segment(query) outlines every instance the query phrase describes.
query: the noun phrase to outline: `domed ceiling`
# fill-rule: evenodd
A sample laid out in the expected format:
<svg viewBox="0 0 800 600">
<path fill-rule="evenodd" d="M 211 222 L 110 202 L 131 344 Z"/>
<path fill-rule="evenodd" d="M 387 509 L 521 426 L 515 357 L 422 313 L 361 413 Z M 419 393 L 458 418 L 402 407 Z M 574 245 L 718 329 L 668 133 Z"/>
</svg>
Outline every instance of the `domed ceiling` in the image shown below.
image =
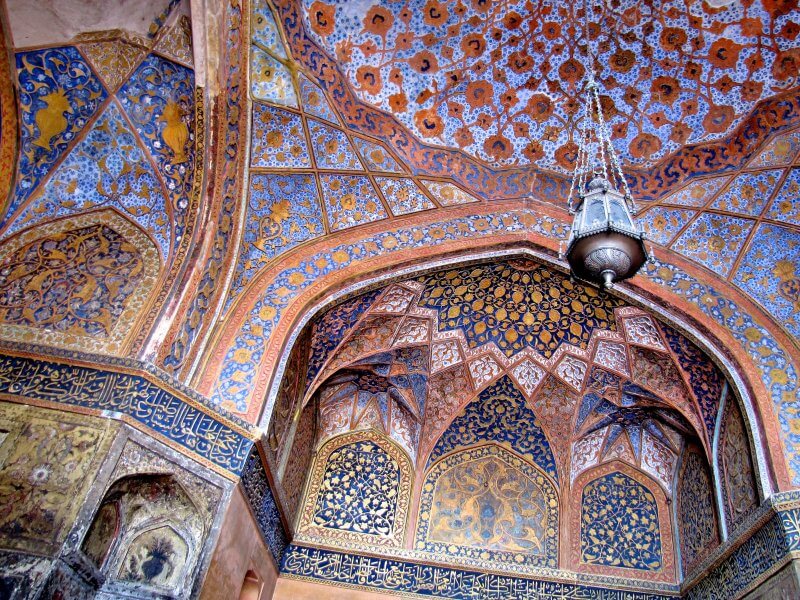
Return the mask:
<svg viewBox="0 0 800 600">
<path fill-rule="evenodd" d="M 360 100 L 393 115 L 425 143 L 458 149 L 495 167 L 534 165 L 546 169 L 571 170 L 575 152 L 574 135 L 585 79 L 587 43 L 597 57 L 596 68 L 615 144 L 628 165 L 649 166 L 684 146 L 726 137 L 761 101 L 796 87 L 800 57 L 795 42 L 799 29 L 791 13 L 797 3 L 777 0 L 741 3 L 722 0 L 589 2 L 590 23 L 587 36 L 584 2 L 535 1 L 433 0 L 336 2 L 320 0 L 301 0 L 305 24 L 319 46 L 336 59 Z"/>
<path fill-rule="evenodd" d="M 526 257 L 468 263 L 415 274 L 345 300 L 314 316 L 292 349 L 267 434 L 266 450 L 280 467 L 277 477 L 296 531 L 282 573 L 347 584 L 333 558 L 323 563 L 318 575 L 302 559 L 319 551 L 411 562 L 431 570 L 454 567 L 548 579 L 548 586 L 566 577 L 581 584 L 647 590 L 647 598 L 677 597 L 683 584 L 691 585 L 738 526 L 740 532 L 757 507 L 759 490 L 738 395 L 719 368 L 695 343 L 654 315 Z M 468 579 L 458 591 L 427 582 L 412 589 L 447 598 L 499 597 L 540 598 L 512 586 L 485 586 Z M 361 579 L 357 585 L 404 592 L 415 577 L 401 579 Z M 595 597 L 583 591 L 562 597 Z"/>
</svg>

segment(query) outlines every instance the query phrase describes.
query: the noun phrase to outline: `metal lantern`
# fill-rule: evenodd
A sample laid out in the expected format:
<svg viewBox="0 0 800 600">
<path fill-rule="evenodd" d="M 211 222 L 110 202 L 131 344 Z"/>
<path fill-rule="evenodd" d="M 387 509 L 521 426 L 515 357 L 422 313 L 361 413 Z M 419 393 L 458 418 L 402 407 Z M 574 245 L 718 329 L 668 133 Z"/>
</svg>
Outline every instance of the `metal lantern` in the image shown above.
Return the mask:
<svg viewBox="0 0 800 600">
<path fill-rule="evenodd" d="M 612 283 L 626 279 L 635 275 L 648 258 L 644 243 L 644 236 L 631 215 L 624 196 L 614 189 L 608 180 L 601 177 L 595 177 L 589 182 L 576 211 L 568 244 L 566 256 L 572 270 L 577 277 L 609 287 Z"/>
<path fill-rule="evenodd" d="M 644 241 L 644 234 L 632 217 L 633 201 L 627 183 L 623 175 L 602 114 L 597 85 L 589 69 L 583 126 L 580 135 L 577 160 L 569 197 L 570 211 L 575 214 L 565 256 L 575 276 L 606 287 L 635 275 L 648 259 Z M 573 198 L 577 195 L 577 208 L 573 211 Z"/>
</svg>

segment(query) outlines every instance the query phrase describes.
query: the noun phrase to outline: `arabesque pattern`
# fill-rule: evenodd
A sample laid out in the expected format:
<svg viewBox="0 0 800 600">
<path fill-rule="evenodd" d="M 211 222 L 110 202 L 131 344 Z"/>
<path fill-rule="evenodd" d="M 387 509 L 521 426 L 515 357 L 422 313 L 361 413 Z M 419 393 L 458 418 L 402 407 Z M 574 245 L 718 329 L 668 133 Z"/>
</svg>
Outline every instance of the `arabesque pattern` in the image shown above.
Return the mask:
<svg viewBox="0 0 800 600">
<path fill-rule="evenodd" d="M 679 481 L 677 506 L 681 553 L 684 574 L 688 575 L 694 566 L 719 543 L 719 537 L 714 504 L 714 491 L 704 458 L 698 451 L 687 451 L 684 455 Z"/>
<path fill-rule="evenodd" d="M 141 230 L 119 215 L 109 210 L 82 214 L 44 224 L 27 230 L 6 242 L 0 267 L 0 319 L 3 323 L 1 338 L 27 342 L 34 338 L 43 343 L 79 350 L 112 353 L 121 352 L 152 292 L 160 272 L 160 262 L 156 246 Z"/>
<path fill-rule="evenodd" d="M 21 124 L 19 174 L 13 199 L 1 221 L 0 225 L 5 225 L 20 206 L 29 196 L 58 160 L 80 131 L 99 109 L 108 94 L 76 48 L 70 46 L 19 53 L 16 57 L 17 75 L 20 85 L 20 118 Z"/>
<path fill-rule="evenodd" d="M 600 296 L 596 289 L 573 282 L 566 277 L 549 269 L 532 265 L 528 268 L 501 263 L 440 273 L 418 278 L 425 287 L 419 305 L 439 311 L 439 331 L 462 329 L 471 348 L 493 341 L 508 357 L 526 347 L 533 348 L 547 359 L 565 342 L 585 349 L 595 327 L 615 331 L 617 327 L 612 311 L 622 303 L 612 296 Z"/>
<path fill-rule="evenodd" d="M 109 337 L 129 298 L 141 282 L 144 272 L 143 260 L 136 247 L 111 228 L 101 224 L 57 233 L 49 238 L 40 239 L 24 246 L 0 265 L 0 320 L 8 324 L 51 329 L 62 332 L 69 331 L 93 337 Z"/>
<path fill-rule="evenodd" d="M 555 461 L 547 438 L 538 425 L 535 414 L 526 405 L 524 397 L 508 377 L 503 377 L 492 386 L 486 389 L 474 400 L 461 410 L 439 439 L 430 454 L 427 465 L 431 465 L 441 457 L 455 450 L 482 442 L 494 442 L 515 451 L 537 465 L 555 481 L 559 479 Z"/>
<path fill-rule="evenodd" d="M 582 491 L 581 542 L 581 563 L 650 571 L 660 571 L 663 565 L 661 537 L 657 506 L 653 494 L 644 486 L 623 473 L 615 472 L 603 476 L 587 484 Z"/>
<path fill-rule="evenodd" d="M 399 477 L 398 464 L 371 442 L 361 442 L 339 448 L 329 456 L 320 492 L 317 497 L 313 524 L 332 529 L 386 537 L 393 533 Z"/>
<path fill-rule="evenodd" d="M 447 457 L 433 466 L 426 477 L 421 495 L 415 549 L 437 556 L 446 555 L 515 565 L 528 564 L 553 567 L 557 566 L 559 507 L 556 489 L 544 474 L 535 467 L 497 446 L 491 444 L 467 449 Z"/>
<path fill-rule="evenodd" d="M 132 273 L 130 283 L 114 282 L 107 295 L 101 292 L 103 277 L 94 258 L 84 268 L 68 270 L 46 285 L 63 286 L 64 301 L 78 317 L 64 319 L 63 324 L 29 329 L 26 337 L 15 323 L 5 331 L 5 337 L 114 354 L 140 350 L 159 316 L 193 242 L 203 172 L 205 130 L 203 96 L 197 92 L 191 61 L 181 60 L 191 54 L 188 15 L 176 16 L 159 34 L 147 39 L 125 30 L 78 32 L 71 45 L 30 48 L 16 53 L 16 73 L 20 86 L 20 152 L 16 182 L 0 224 L 4 258 L 18 250 L 20 235 L 30 242 L 30 231 L 43 228 L 42 239 L 54 233 L 54 219 L 72 223 L 87 219 L 106 225 L 136 247 L 141 256 L 143 279 Z M 104 238 L 102 264 L 114 270 L 117 252 L 121 263 L 128 262 L 130 253 Z M 109 298 L 134 287 L 124 307 Z M 35 308 L 40 319 L 48 320 L 40 306 Z M 179 64 L 165 56 L 175 56 L 185 64 Z M 121 226 L 120 213 L 130 222 Z M 152 288 L 157 279 L 161 284 L 157 292 Z M 151 51 L 158 44 L 162 52 Z M 170 36 L 181 31 L 188 35 Z"/>
<path fill-rule="evenodd" d="M 300 534 L 310 539 L 322 538 L 343 543 L 360 541 L 379 546 L 399 546 L 402 541 L 410 496 L 411 465 L 406 455 L 391 442 L 374 432 L 356 432 L 334 438 L 323 446 L 315 458 L 299 528 Z"/>
<path fill-rule="evenodd" d="M 153 167 L 138 144 L 136 138 L 116 104 L 110 104 L 95 122 L 93 126 L 52 174 L 48 182 L 36 193 L 7 229 L 12 233 L 52 216 L 68 215 L 100 207 L 114 207 L 127 215 L 155 237 L 165 262 L 170 255 L 174 225 L 168 217 L 170 210 L 166 196 Z"/>
</svg>

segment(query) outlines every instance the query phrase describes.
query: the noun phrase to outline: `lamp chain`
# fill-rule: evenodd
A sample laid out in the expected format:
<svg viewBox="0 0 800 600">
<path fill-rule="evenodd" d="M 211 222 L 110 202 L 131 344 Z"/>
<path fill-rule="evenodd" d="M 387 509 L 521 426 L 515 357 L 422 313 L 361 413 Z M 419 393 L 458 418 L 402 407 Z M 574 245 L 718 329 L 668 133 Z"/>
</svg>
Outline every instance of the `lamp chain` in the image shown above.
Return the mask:
<svg viewBox="0 0 800 600">
<path fill-rule="evenodd" d="M 596 169 L 601 169 L 603 178 L 611 183 L 617 188 L 621 187 L 626 204 L 631 212 L 635 209 L 633 197 L 626 178 L 623 173 L 617 153 L 611 141 L 610 130 L 603 113 L 599 92 L 599 86 L 594 73 L 595 54 L 590 35 L 591 9 L 591 0 L 584 0 L 584 34 L 586 41 L 586 70 L 587 74 L 586 97 L 584 108 L 584 116 L 579 137 L 578 152 L 574 175 L 572 179 L 568 200 L 569 211 L 573 213 L 573 200 L 576 195 L 580 197 L 585 189 L 587 174 Z M 589 124 L 594 122 L 594 111 L 597 113 L 597 128 L 595 132 L 595 142 L 591 140 L 592 132 Z M 609 178 L 609 167 L 613 180 Z M 597 148 L 593 149 L 595 143 Z"/>
</svg>

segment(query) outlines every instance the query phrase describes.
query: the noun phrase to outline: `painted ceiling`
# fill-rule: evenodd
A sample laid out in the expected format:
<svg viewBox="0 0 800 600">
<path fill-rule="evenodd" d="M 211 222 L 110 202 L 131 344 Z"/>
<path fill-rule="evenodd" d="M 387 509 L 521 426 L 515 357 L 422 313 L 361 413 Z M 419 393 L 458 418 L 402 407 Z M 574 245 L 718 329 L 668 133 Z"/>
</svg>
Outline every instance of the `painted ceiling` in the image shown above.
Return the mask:
<svg viewBox="0 0 800 600">
<path fill-rule="evenodd" d="M 305 399 L 319 394 L 319 442 L 352 429 L 375 428 L 388 434 L 424 466 L 459 447 L 485 440 L 501 444 L 536 462 L 555 479 L 571 478 L 595 464 L 617 459 L 650 473 L 670 495 L 678 459 L 685 440 L 694 440 L 710 450 L 725 379 L 711 361 L 687 338 L 638 309 L 533 262 L 517 260 L 435 272 L 354 298 L 332 309 L 314 323 L 309 344 L 296 351 L 309 354 Z M 579 447 L 570 464 L 571 446 Z M 277 418 L 272 429 L 282 427 Z"/>
<path fill-rule="evenodd" d="M 391 114 L 425 143 L 458 149 L 493 166 L 535 165 L 546 169 L 571 170 L 576 149 L 574 137 L 585 80 L 587 43 L 596 57 L 596 69 L 615 144 L 627 164 L 644 166 L 654 163 L 684 146 L 721 138 L 741 123 L 759 101 L 795 88 L 800 60 L 797 45 L 798 25 L 792 2 L 719 2 L 674 0 L 597 2 L 444 0 L 329 2 L 322 0 L 301 0 L 304 20 L 315 41 L 338 63 L 360 100 Z M 587 33 L 585 5 L 591 8 Z"/>
<path fill-rule="evenodd" d="M 342 273 L 360 282 L 375 263 L 384 267 L 435 255 L 439 248 L 496 243 L 530 243 L 553 254 L 568 232 L 568 215 L 562 208 L 569 180 L 538 161 L 519 168 L 495 168 L 480 158 L 423 137 L 402 121 L 402 111 L 386 111 L 362 95 L 347 71 L 355 63 L 325 49 L 342 25 L 368 36 L 362 17 L 380 12 L 368 3 L 357 20 L 336 16 L 356 3 L 335 4 L 332 34 L 319 37 L 306 7 L 290 0 L 253 0 L 228 28 L 228 85 L 218 147 L 227 159 L 218 162 L 208 228 L 214 235 L 195 263 L 174 319 L 136 330 L 130 353 L 140 352 L 145 338 L 158 329 L 144 355 L 209 398 L 212 403 L 254 422 L 269 418 L 274 400 L 276 355 L 292 337 L 292 321 L 320 299 L 309 299 Z M 793 57 L 797 11 L 753 2 L 746 7 L 689 5 L 703 24 L 686 24 L 688 39 L 702 29 L 705 52 L 755 19 L 774 37 L 777 49 L 770 55 L 765 33 L 758 50 L 767 62 L 764 91 L 724 132 L 703 132 L 662 155 L 656 164 L 629 168 L 640 217 L 660 259 L 635 280 L 689 302 L 723 333 L 739 341 L 779 410 L 794 411 L 796 372 L 786 349 L 800 333 L 800 219 L 797 207 L 800 182 L 800 95 L 793 81 L 782 84 L 773 71 L 778 51 Z M 170 3 L 174 12 L 152 40 L 115 33 L 83 35 L 67 45 L 21 49 L 15 54 L 20 130 L 18 168 L 0 236 L 16 239 L 49 223 L 105 208 L 122 215 L 146 232 L 170 277 L 176 276 L 191 248 L 201 180 L 195 145 L 202 147 L 199 103 L 195 101 L 189 18 Z M 618 305 L 579 294 L 546 299 L 550 287 L 526 271 L 508 290 L 514 309 L 472 280 L 463 284 L 475 298 L 456 310 L 445 303 L 449 288 L 420 295 L 415 304 L 430 322 L 449 324 L 451 339 L 441 348 L 462 357 L 492 343 L 491 357 L 506 370 L 519 366 L 535 380 L 539 369 L 557 368 L 566 345 L 592 353 L 594 329 L 620 335 Z M 354 366 L 340 382 L 391 392 L 413 417 L 428 392 L 396 386 L 397 377 L 417 381 L 420 375 L 388 348 L 379 360 Z M 665 23 L 679 23 L 682 12 L 664 8 L 653 33 L 645 24 L 655 19 L 650 4 L 627 26 L 628 5 L 608 5 L 606 19 L 621 31 L 637 31 L 658 41 Z M 480 7 L 464 4 L 463 28 L 478 28 Z M 147 317 L 154 319 L 172 291 L 166 283 Z M 756 51 L 739 38 L 738 68 Z M 425 32 L 423 4 L 407 26 Z M 500 28 L 492 49 L 505 48 L 511 34 Z M 734 285 L 761 305 L 773 320 L 737 295 Z M 554 105 L 568 103 L 569 86 L 552 94 Z M 544 37 L 537 20 L 517 28 Z M 790 416 L 780 423 L 787 435 L 794 435 Z M 478 318 L 488 325 L 483 331 L 465 325 Z M 653 61 L 669 54 L 654 44 Z M 645 78 L 644 66 L 637 63 L 630 72 Z M 24 260 L 22 247 L 14 247 L 15 260 Z M 457 5 L 442 5 L 453 19 Z M 550 13 L 555 20 L 563 6 L 554 6 Z M 50 326 L 30 319 L 30 328 Z M 561 22 L 582 19 L 570 13 Z M 587 308 L 578 315 L 573 301 Z M 631 417 L 624 405 L 621 422 Z"/>
<path fill-rule="evenodd" d="M 250 66 L 253 107 L 250 147 L 250 187 L 244 238 L 225 308 L 230 311 L 254 279 L 280 256 L 311 241 L 368 226 L 391 230 L 395 220 L 471 203 L 478 212 L 487 208 L 474 203 L 531 196 L 530 180 L 523 174 L 504 177 L 497 173 L 464 169 L 436 153 L 430 154 L 398 128 L 388 129 L 379 124 L 386 115 L 361 98 L 358 85 L 346 76 L 358 63 L 356 50 L 347 61 L 335 52 L 327 59 L 309 44 L 329 45 L 340 34 L 316 35 L 307 10 L 300 19 L 291 2 L 279 2 L 275 14 L 263 0 L 252 5 Z M 650 241 L 672 250 L 743 289 L 769 311 L 791 335 L 800 335 L 796 266 L 800 261 L 800 219 L 796 202 L 800 183 L 800 113 L 784 112 L 785 121 L 756 118 L 754 124 L 730 134 L 734 126 L 710 137 L 728 135 L 718 148 L 703 147 L 695 154 L 674 156 L 633 182 L 641 221 Z M 363 20 L 347 14 L 376 15 L 381 11 L 365 4 L 339 3 L 330 11 L 333 21 L 349 31 L 371 36 Z M 341 265 L 344 256 L 370 250 L 336 245 L 331 250 L 332 261 L 315 256 L 312 266 L 292 276 L 297 285 Z M 796 13 L 752 7 L 746 10 L 781 28 L 781 47 L 794 44 L 788 23 L 797 21 Z M 225 405 L 242 411 L 241 363 L 232 362 L 224 371 L 218 389 L 231 388 L 221 396 L 237 399 Z M 718 38 L 741 27 L 742 9 L 730 7 L 704 13 L 709 22 L 722 19 L 734 23 L 729 27 L 709 26 Z M 549 186 L 540 178 L 532 193 L 535 200 L 562 206 L 568 180 Z M 436 242 L 415 231 L 406 239 L 395 236 L 395 248 Z M 566 238 L 566 229 L 545 218 L 542 234 Z M 416 31 L 427 31 L 420 8 L 406 26 Z M 257 358 L 259 341 L 246 339 L 239 346 Z M 460 18 L 466 28 L 477 19 L 471 6 Z M 513 231 L 518 225 L 498 216 L 502 230 Z M 784 94 L 783 88 L 768 85 L 764 94 Z M 554 20 L 566 8 L 562 5 L 551 10 Z M 617 8 L 608 12 L 607 19 L 626 11 Z M 406 4 L 390 3 L 392 10 L 400 11 Z M 696 139 L 709 139 L 710 134 L 697 131 Z M 455 7 L 443 7 L 453 20 Z M 528 18 L 525 27 L 534 27 L 538 21 Z M 706 76 L 718 71 L 707 63 Z M 667 57 L 663 50 L 654 50 L 654 56 Z M 663 19 L 674 12 L 662 7 Z M 519 228 L 538 229 L 529 222 Z M 649 30 L 642 21 L 637 31 Z M 392 119 L 403 114 L 391 109 Z M 493 99 L 488 106 L 503 107 Z M 708 32 L 702 38 L 710 45 Z"/>
<path fill-rule="evenodd" d="M 214 327 L 213 367 L 198 375 L 198 389 L 216 405 L 265 425 L 279 398 L 278 383 L 269 381 L 272 356 L 290 333 L 283 318 L 295 312 L 307 291 L 363 261 L 388 259 L 393 253 L 411 255 L 444 243 L 496 235 L 534 235 L 557 240 L 567 238 L 566 212 L 560 212 L 569 182 L 531 165 L 522 169 L 495 169 L 451 148 L 441 148 L 421 140 L 394 116 L 362 100 L 346 74 L 348 63 L 324 55 L 297 3 L 255 1 L 250 6 L 249 50 L 242 58 L 249 62 L 250 138 L 235 142 L 249 147 L 243 195 L 230 194 L 219 217 L 215 248 L 224 247 L 235 206 L 242 196 L 241 243 L 230 264 L 230 285 L 224 289 L 223 321 L 215 324 L 207 307 L 215 288 L 213 274 L 228 268 L 222 253 L 213 256 L 189 314 L 160 365 L 174 374 L 188 373 L 203 327 Z M 670 271 L 676 263 L 651 265 L 642 276 L 686 297 L 737 339 L 757 364 L 776 404 L 790 399 L 794 372 L 775 342 L 750 320 L 732 318 L 744 308 L 721 298 L 707 283 L 712 278 L 727 279 L 764 307 L 785 331 L 797 336 L 800 223 L 795 215 L 800 159 L 800 94 L 791 90 L 760 102 L 742 122 L 716 141 L 683 147 L 654 166 L 630 172 L 643 223 L 652 242 L 690 260 L 691 276 Z M 464 328 L 464 339 L 435 347 L 462 356 L 491 341 L 495 349 L 490 357 L 505 369 L 529 369 L 534 382 L 542 366 L 533 358 L 520 362 L 518 353 L 525 347 L 546 362 L 560 358 L 559 348 L 586 342 L 592 326 L 614 332 L 617 307 L 603 307 L 604 317 L 591 312 L 597 299 L 581 300 L 589 312 L 575 315 L 568 297 L 545 300 L 528 296 L 529 281 L 508 294 L 521 293 L 515 317 L 500 311 L 501 300 L 475 288 L 484 305 L 465 304 L 456 315 L 436 303 L 442 299 L 420 296 L 418 309 L 435 312 L 437 322 L 453 324 L 451 335 L 477 316 L 494 326 L 485 330 Z M 362 385 L 386 400 L 366 413 L 366 422 L 383 420 L 391 431 L 388 414 L 396 408 L 410 431 L 428 396 L 427 369 L 388 347 L 331 376 L 341 394 L 351 399 L 353 390 Z M 648 417 L 666 413 L 655 409 L 635 414 L 628 405 L 603 406 L 603 415 L 619 423 L 637 422 L 645 429 Z M 667 427 L 702 429 L 700 413 L 671 421 Z M 556 326 L 557 330 L 535 330 L 525 319 Z"/>
<path fill-rule="evenodd" d="M 183 399 L 157 391 L 149 378 L 115 375 L 90 401 L 70 392 L 66 405 L 112 408 L 235 474 L 245 460 L 248 441 L 216 426 L 268 434 L 262 447 L 298 524 L 311 509 L 328 547 L 332 532 L 370 528 L 402 542 L 406 511 L 417 521 L 404 556 L 464 562 L 485 546 L 458 526 L 451 533 L 462 547 L 452 552 L 436 528 L 436 495 L 422 493 L 436 473 L 460 510 L 459 473 L 471 472 L 488 488 L 512 473 L 532 500 L 531 485 L 547 482 L 548 515 L 585 517 L 606 533 L 607 546 L 568 535 L 589 570 L 622 560 L 664 582 L 673 580 L 670 549 L 651 539 L 643 553 L 621 546 L 605 510 L 618 499 L 644 500 L 670 542 L 667 498 L 688 517 L 674 521 L 698 532 L 684 564 L 701 561 L 717 533 L 710 493 L 704 454 L 720 447 L 734 477 L 723 482 L 726 524 L 740 521 L 758 501 L 752 467 L 746 425 L 722 372 L 692 341 L 638 306 L 570 280 L 558 266 L 544 266 L 568 231 L 562 192 L 569 179 L 542 171 L 557 168 L 558 140 L 543 136 L 546 119 L 529 129 L 550 151 L 533 162 L 515 147 L 518 165 L 489 157 L 423 136 L 399 109 L 388 114 L 349 77 L 336 32 L 350 10 L 362 8 L 353 30 L 374 27 L 381 15 L 371 4 L 336 3 L 332 35 L 317 38 L 311 17 L 289 18 L 300 3 L 256 1 L 231 5 L 225 30 L 227 91 L 216 103 L 197 88 L 188 1 L 152 3 L 152 28 L 81 34 L 75 39 L 16 49 L 13 65 L 18 87 L 0 86 L 0 177 L 13 191 L 1 223 L 0 317 L 3 341 L 61 347 L 57 369 L 36 358 L 42 402 L 52 401 L 53 381 L 98 381 L 95 367 L 62 364 L 66 356 L 91 365 L 87 351 L 148 362 L 148 375 L 161 379 L 160 366 L 196 390 L 168 426 L 159 412 L 138 410 L 155 402 L 169 410 Z M 751 74 L 766 87 L 724 131 L 702 133 L 638 159 L 618 138 L 641 175 L 649 161 L 661 161 L 635 182 L 643 221 L 660 251 L 635 284 L 638 295 L 686 312 L 682 327 L 721 349 L 716 361 L 759 404 L 745 403 L 748 424 L 763 427 L 772 457 L 785 456 L 791 473 L 775 460 L 780 485 L 797 484 L 800 466 L 796 363 L 779 327 L 797 336 L 800 123 L 796 88 L 783 89 L 771 65 Z M 487 106 L 505 107 L 493 65 L 511 58 L 512 30 L 545 38 L 552 31 L 515 22 L 508 4 L 499 38 L 487 24 L 499 5 L 464 5 L 463 31 L 486 27 L 493 87 Z M 753 4 L 709 12 L 705 53 L 754 14 L 780 46 L 793 41 L 788 12 Z M 557 38 L 534 61 L 544 88 L 527 89 L 509 66 L 505 85 L 515 85 L 521 97 L 547 93 L 559 131 L 570 129 L 569 101 L 580 84 L 550 90 L 542 60 L 560 72 L 581 45 L 560 48 Z M 664 23 L 683 23 L 680 11 L 663 10 L 655 30 L 647 32 L 648 7 L 637 17 L 624 6 L 608 5 L 607 22 L 623 18 L 619 30 L 662 39 Z M 565 568 L 554 534 L 516 538 L 528 549 L 547 537 L 544 551 L 512 555 L 499 543 L 494 558 Z M 407 25 L 434 55 L 448 44 L 425 42 L 431 10 L 457 14 L 458 5 L 413 5 Z M 354 519 L 341 497 L 359 497 L 369 509 L 398 493 L 408 501 L 370 523 L 367 509 Z M 546 262 L 507 258 L 457 264 L 470 252 L 493 255 L 502 242 L 504 253 L 529 252 Z M 19 115 L 19 169 L 8 168 L 8 119 Z M 612 60 L 624 48 L 644 49 L 623 35 L 621 45 L 601 50 Z M 741 298 L 734 284 L 770 311 L 776 324 Z M 335 478 L 353 460 L 363 468 L 344 485 Z M 645 62 L 631 66 L 631 86 L 647 79 Z M 547 18 L 581 20 L 555 3 Z M 314 307 L 340 294 L 345 301 L 313 316 Z M 386 52 L 411 82 L 415 67 Z M 311 503 L 301 504 L 303 489 L 326 488 Z M 388 279 L 358 296 L 371 274 Z M 458 266 L 415 269 L 429 259 Z M 701 476 L 683 477 L 692 455 Z M 696 482 L 695 498 L 680 491 L 681 482 Z M 669 54 L 654 45 L 651 60 L 665 62 Z M 741 39 L 740 62 L 756 52 Z M 227 410 L 263 427 L 251 431 Z M 324 456 L 344 439 L 356 445 Z M 525 6 L 541 21 L 546 10 Z M 718 32 L 713 19 L 731 24 Z M 767 39 L 756 50 L 768 57 Z M 404 19 L 398 4 L 394 26 Z M 750 421 L 756 408 L 764 421 Z"/>
</svg>

